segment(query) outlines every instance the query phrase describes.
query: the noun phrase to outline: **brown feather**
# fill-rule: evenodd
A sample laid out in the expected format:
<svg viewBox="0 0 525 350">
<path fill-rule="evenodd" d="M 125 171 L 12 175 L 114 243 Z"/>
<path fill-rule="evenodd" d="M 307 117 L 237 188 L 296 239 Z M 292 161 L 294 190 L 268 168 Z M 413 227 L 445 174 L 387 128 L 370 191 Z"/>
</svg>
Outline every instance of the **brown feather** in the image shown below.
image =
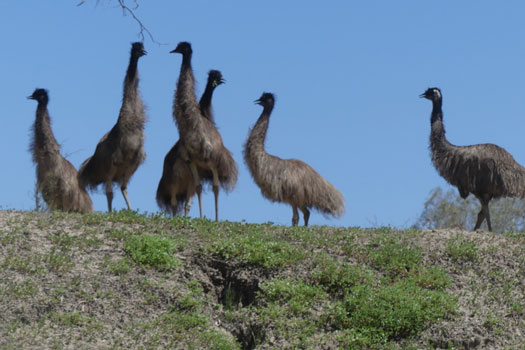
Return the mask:
<svg viewBox="0 0 525 350">
<path fill-rule="evenodd" d="M 102 184 L 106 185 L 106 194 L 110 193 L 112 199 L 112 189 L 107 187 L 107 183 L 115 183 L 125 190 L 130 179 L 141 163 L 145 160 L 144 139 L 144 125 L 146 121 L 145 108 L 141 99 L 138 86 L 139 82 L 137 66 L 138 60 L 145 53 L 141 43 L 134 43 L 131 51 L 130 60 L 124 82 L 123 100 L 117 122 L 111 130 L 101 138 L 93 155 L 84 161 L 79 170 L 79 179 L 82 186 L 93 189 Z M 110 211 L 110 200 L 108 194 L 108 206 Z"/>
<path fill-rule="evenodd" d="M 462 198 L 467 198 L 470 193 L 474 194 L 481 203 L 482 207 L 474 230 L 478 228 L 486 218 L 489 230 L 491 230 L 490 218 L 488 204 L 492 198 L 509 197 L 525 197 L 525 169 L 503 148 L 493 144 L 481 144 L 465 146 L 455 146 L 446 139 L 443 121 L 442 102 L 442 94 L 438 88 L 430 88 L 420 96 L 432 100 L 433 108 L 431 115 L 431 124 L 430 145 L 432 161 L 439 174 L 452 185 L 457 187 Z"/>
<path fill-rule="evenodd" d="M 181 53 L 183 57 L 173 103 L 173 115 L 179 131 L 179 137 L 185 151 L 184 160 L 191 167 L 196 167 L 199 179 L 195 179 L 196 189 L 200 202 L 201 174 L 212 174 L 215 169 L 217 173 L 217 183 L 213 183 L 214 193 L 216 204 L 216 220 L 218 220 L 218 186 L 228 191 L 234 188 L 238 174 L 237 166 L 230 151 L 224 145 L 220 134 L 215 126 L 212 118 L 206 118 L 201 111 L 195 97 L 195 83 L 191 63 L 192 49 L 189 43 L 181 42 L 173 52 Z"/>
<path fill-rule="evenodd" d="M 93 211 L 93 205 L 88 193 L 79 185 L 77 177 L 79 175 L 73 165 L 60 154 L 60 148 L 53 134 L 50 123 L 50 118 L 47 108 L 48 96 L 44 89 L 37 89 L 30 98 L 38 100 L 38 104 L 35 122 L 33 128 L 33 138 L 31 142 L 30 149 L 33 156 L 33 160 L 36 165 L 37 186 L 49 208 L 56 210 L 69 211 L 88 213 Z"/>
<path fill-rule="evenodd" d="M 345 212 L 344 199 L 341 193 L 306 163 L 295 159 L 284 159 L 268 154 L 265 150 L 264 145 L 270 117 L 274 102 L 273 94 L 264 93 L 259 102 L 265 108 L 250 133 L 244 148 L 244 159 L 255 182 L 259 187 L 264 197 L 272 201 L 287 203 L 293 207 L 301 209 L 314 209 L 325 215 L 330 215 L 334 217 L 339 217 Z M 305 216 L 305 226 L 308 220 Z"/>
<path fill-rule="evenodd" d="M 168 153 L 164 160 L 163 173 L 158 185 L 156 197 L 157 203 L 162 210 L 171 212 L 174 215 L 181 215 L 184 208 L 184 214 L 188 214 L 191 204 L 191 198 L 196 194 L 196 185 L 194 181 L 188 164 L 184 159 L 187 151 L 179 140 Z M 209 72 L 207 84 L 199 103 L 199 108 L 202 116 L 214 123 L 213 111 L 211 102 L 214 89 L 223 82 L 221 72 L 213 70 Z M 213 180 L 212 172 L 204 168 L 198 168 L 199 174 L 202 182 L 210 184 Z M 219 180 L 225 190 L 231 189 L 226 185 L 232 181 L 221 176 L 234 173 L 226 168 L 219 171 Z M 235 164 L 227 148 L 222 154 L 230 155 L 231 160 L 222 161 L 218 164 Z"/>
</svg>

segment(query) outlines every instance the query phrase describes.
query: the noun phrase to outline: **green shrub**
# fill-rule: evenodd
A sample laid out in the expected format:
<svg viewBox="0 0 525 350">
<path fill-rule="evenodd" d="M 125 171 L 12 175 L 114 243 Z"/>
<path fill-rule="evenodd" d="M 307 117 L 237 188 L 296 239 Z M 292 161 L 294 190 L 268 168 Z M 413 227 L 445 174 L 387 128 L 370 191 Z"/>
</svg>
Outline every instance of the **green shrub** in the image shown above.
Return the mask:
<svg viewBox="0 0 525 350">
<path fill-rule="evenodd" d="M 450 280 L 446 274 L 446 271 L 441 267 L 431 267 L 429 268 L 424 268 L 420 270 L 412 277 L 416 283 L 418 285 L 423 288 L 432 289 L 437 289 L 442 290 L 450 285 Z"/>
<path fill-rule="evenodd" d="M 395 277 L 399 275 L 405 275 L 412 270 L 421 264 L 422 258 L 420 250 L 412 247 L 409 247 L 403 243 L 394 241 L 390 237 L 389 239 L 380 241 L 377 245 L 375 244 L 368 247 L 369 255 L 370 259 L 375 266 L 384 270 L 386 274 L 391 277 Z"/>
<path fill-rule="evenodd" d="M 373 278 L 373 273 L 359 266 L 342 263 L 332 258 L 325 257 L 316 263 L 316 268 L 312 273 L 312 277 L 315 282 L 327 288 L 332 292 L 341 293 L 357 284 L 368 282 Z"/>
<path fill-rule="evenodd" d="M 397 283 L 374 287 L 366 285 L 359 285 L 346 295 L 343 304 L 347 314 L 340 324 L 340 328 L 352 328 L 358 330 L 367 330 L 374 342 L 409 336 L 417 333 L 426 327 L 429 323 L 443 318 L 455 310 L 455 300 L 447 294 L 440 291 L 429 290 L 421 287 L 412 279 L 406 279 Z"/>
</svg>

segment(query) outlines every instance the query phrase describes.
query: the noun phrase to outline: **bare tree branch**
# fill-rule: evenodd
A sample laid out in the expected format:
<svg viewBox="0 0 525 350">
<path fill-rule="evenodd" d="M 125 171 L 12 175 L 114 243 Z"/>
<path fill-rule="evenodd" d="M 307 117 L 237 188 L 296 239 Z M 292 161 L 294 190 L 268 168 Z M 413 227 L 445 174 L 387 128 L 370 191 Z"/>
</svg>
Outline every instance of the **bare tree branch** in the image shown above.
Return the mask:
<svg viewBox="0 0 525 350">
<path fill-rule="evenodd" d="M 139 8 L 139 4 L 138 0 L 132 0 L 134 5 L 130 7 L 126 4 L 126 0 L 117 0 L 118 5 L 121 7 L 124 16 L 128 14 L 135 20 L 139 26 L 140 30 L 138 34 L 143 42 L 145 39 L 145 33 L 149 37 L 151 41 L 159 45 L 166 45 L 163 43 L 161 43 L 156 40 L 150 31 L 143 23 L 139 17 L 134 12 Z M 76 6 L 80 6 L 87 2 L 87 0 L 81 0 Z M 100 1 L 101 0 L 97 0 L 97 6 Z M 113 0 L 109 0 L 110 2 Z"/>
</svg>

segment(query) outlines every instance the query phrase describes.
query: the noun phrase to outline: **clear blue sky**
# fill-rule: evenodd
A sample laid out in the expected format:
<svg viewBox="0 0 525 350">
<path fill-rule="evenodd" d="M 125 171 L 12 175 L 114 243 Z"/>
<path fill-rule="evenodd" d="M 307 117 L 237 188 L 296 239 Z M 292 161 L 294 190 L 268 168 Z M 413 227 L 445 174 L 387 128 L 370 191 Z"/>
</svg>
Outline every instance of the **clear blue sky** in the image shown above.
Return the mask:
<svg viewBox="0 0 525 350">
<path fill-rule="evenodd" d="M 232 151 L 239 167 L 239 181 L 233 193 L 220 195 L 220 216 L 223 220 L 291 224 L 291 207 L 266 201 L 250 176 L 242 157 L 242 146 L 262 107 L 252 104 L 265 90 L 278 95 L 268 134 L 267 151 L 284 158 L 296 158 L 307 162 L 344 194 L 348 210 L 340 220 L 328 220 L 314 212 L 310 224 L 365 227 L 378 225 L 409 226 L 416 220 L 431 189 L 445 184 L 430 163 L 428 144 L 431 103 L 418 97 L 427 87 L 440 86 L 444 95 L 445 123 L 449 140 L 454 144 L 495 143 L 507 149 L 520 164 L 525 164 L 525 3 L 518 1 L 493 2 L 421 1 L 220 1 L 139 0 L 138 16 L 163 46 L 144 40 L 148 54 L 139 63 L 142 97 L 148 108 L 149 120 L 145 128 L 147 159 L 128 184 L 132 207 L 141 211 L 156 212 L 155 192 L 161 175 L 164 156 L 179 137 L 171 113 L 173 93 L 182 57 L 168 54 L 180 40 L 193 43 L 193 64 L 200 97 L 209 69 L 220 69 L 228 83 L 219 87 L 214 96 L 215 117 L 226 146 Z M 138 40 L 138 26 L 129 15 L 125 17 L 113 2 L 91 0 L 77 8 L 78 1 L 19 1 L 1 1 L 0 14 L 4 46 L 0 53 L 0 102 L 2 163 L 0 202 L 2 208 L 32 210 L 35 172 L 28 150 L 36 103 L 25 99 L 37 86 L 50 90 L 50 110 L 55 136 L 62 146 L 62 153 L 77 167 L 93 152 L 98 141 L 116 122 L 121 102 L 122 86 L 131 42 Z M 91 194 L 97 211 L 106 211 L 106 197 L 102 191 Z M 212 192 L 204 194 L 204 215 L 214 218 Z M 115 194 L 114 207 L 120 209 L 126 206 L 120 192 Z M 190 216 L 199 216 L 196 198 Z"/>
</svg>

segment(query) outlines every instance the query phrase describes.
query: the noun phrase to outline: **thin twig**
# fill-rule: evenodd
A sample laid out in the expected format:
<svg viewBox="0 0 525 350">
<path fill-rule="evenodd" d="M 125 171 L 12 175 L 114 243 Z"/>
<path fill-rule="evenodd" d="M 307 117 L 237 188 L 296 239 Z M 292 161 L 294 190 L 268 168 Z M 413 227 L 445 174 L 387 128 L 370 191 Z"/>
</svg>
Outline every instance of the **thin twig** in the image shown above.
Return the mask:
<svg viewBox="0 0 525 350">
<path fill-rule="evenodd" d="M 150 31 L 136 15 L 135 12 L 139 7 L 139 3 L 138 0 L 133 0 L 134 4 L 134 8 L 130 8 L 126 3 L 126 0 L 117 0 L 119 5 L 123 11 L 123 15 L 130 14 L 134 20 L 138 23 L 140 30 L 139 35 L 142 41 L 146 40 L 145 39 L 145 32 L 151 41 L 159 45 L 166 45 L 166 44 L 158 42 L 154 37 Z M 82 1 L 76 5 L 78 6 L 82 5 L 88 0 L 81 0 Z M 97 0 L 98 5 L 99 0 Z"/>
</svg>

